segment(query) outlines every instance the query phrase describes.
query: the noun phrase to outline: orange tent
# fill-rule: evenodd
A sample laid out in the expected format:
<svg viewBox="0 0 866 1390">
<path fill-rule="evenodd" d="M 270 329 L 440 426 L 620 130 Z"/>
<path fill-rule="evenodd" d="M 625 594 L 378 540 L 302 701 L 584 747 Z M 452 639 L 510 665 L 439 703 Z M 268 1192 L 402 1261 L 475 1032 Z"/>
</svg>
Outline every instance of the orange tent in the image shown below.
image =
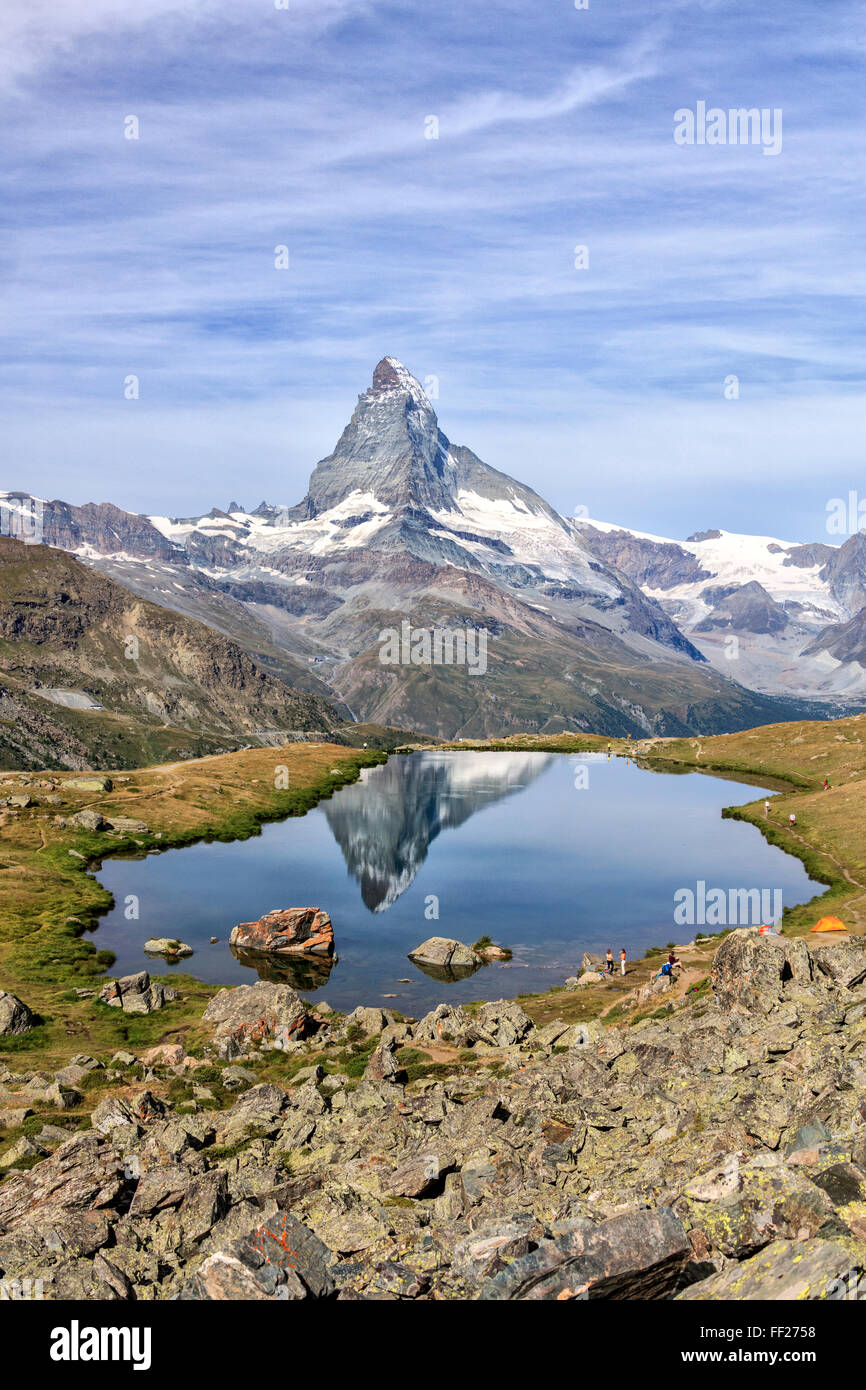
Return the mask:
<svg viewBox="0 0 866 1390">
<path fill-rule="evenodd" d="M 813 932 L 831 932 L 848 931 L 843 922 L 838 917 L 832 916 L 825 916 L 820 919 L 812 929 Z"/>
<path fill-rule="evenodd" d="M 759 934 L 770 934 L 781 935 L 781 933 L 775 925 L 772 924 L 768 925 L 761 925 L 758 929 Z"/>
</svg>

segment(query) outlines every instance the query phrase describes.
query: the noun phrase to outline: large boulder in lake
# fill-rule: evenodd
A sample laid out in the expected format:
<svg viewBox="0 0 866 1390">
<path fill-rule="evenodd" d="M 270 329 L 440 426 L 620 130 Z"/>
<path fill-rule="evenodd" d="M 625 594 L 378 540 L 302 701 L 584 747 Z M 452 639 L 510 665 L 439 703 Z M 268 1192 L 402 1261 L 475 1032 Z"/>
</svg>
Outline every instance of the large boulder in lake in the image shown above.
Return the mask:
<svg viewBox="0 0 866 1390">
<path fill-rule="evenodd" d="M 231 948 L 241 951 L 274 954 L 308 954 L 326 957 L 332 956 L 334 951 L 334 937 L 330 916 L 322 910 L 311 906 L 273 910 L 257 921 L 242 923 L 233 928 L 229 940 Z"/>
<path fill-rule="evenodd" d="M 453 982 L 468 977 L 483 965 L 483 958 L 470 947 L 454 939 L 433 936 L 409 953 L 409 959 L 429 976 L 442 982 Z"/>
<path fill-rule="evenodd" d="M 808 983 L 813 973 L 809 949 L 801 939 L 788 939 L 770 933 L 762 934 L 754 929 L 739 928 L 725 937 L 714 956 L 711 975 L 714 997 L 723 1009 L 741 1008 L 751 1013 L 769 1013 L 782 997 L 785 981 L 793 979 Z"/>
<path fill-rule="evenodd" d="M 203 1015 L 203 1021 L 215 1025 L 214 1040 L 221 1055 L 229 1059 L 251 1049 L 256 1044 L 266 1042 L 280 1050 L 314 1030 L 316 1023 L 297 994 L 286 985 L 261 981 L 256 984 L 223 989 L 209 1003 Z"/>
<path fill-rule="evenodd" d="M 0 1036 L 20 1035 L 29 1031 L 36 1024 L 36 1017 L 28 1007 L 15 994 L 0 992 Z"/>
</svg>

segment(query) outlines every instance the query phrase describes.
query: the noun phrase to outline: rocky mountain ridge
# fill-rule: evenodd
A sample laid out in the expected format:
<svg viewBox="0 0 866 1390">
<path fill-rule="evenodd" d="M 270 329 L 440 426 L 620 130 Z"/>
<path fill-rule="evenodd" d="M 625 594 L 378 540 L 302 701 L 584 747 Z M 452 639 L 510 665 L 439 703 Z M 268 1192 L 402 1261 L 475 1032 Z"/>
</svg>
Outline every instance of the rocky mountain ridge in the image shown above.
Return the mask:
<svg viewBox="0 0 866 1390">
<path fill-rule="evenodd" d="M 677 734 L 735 729 L 808 711 L 752 693 L 727 670 L 714 670 L 653 595 L 600 553 L 582 528 L 561 516 L 532 489 L 482 462 L 470 449 L 450 443 L 421 384 L 395 358 L 385 357 L 377 366 L 333 452 L 315 466 L 305 498 L 297 506 L 275 507 L 263 502 L 249 513 L 235 504 L 194 518 L 130 517 L 108 504 L 73 507 L 56 501 L 40 504 L 45 537 L 159 604 L 193 615 L 231 636 L 278 675 L 284 661 L 295 685 L 301 670 L 308 672 L 308 687 L 359 718 L 449 736 L 592 729 L 605 734 Z M 459 662 L 388 665 L 380 661 L 382 633 L 407 622 L 419 629 L 484 630 L 490 653 L 483 682 Z M 6 494 L 6 508 L 33 512 L 37 505 L 24 494 Z"/>
<path fill-rule="evenodd" d="M 7 766 L 123 766 L 168 755 L 223 751 L 242 742 L 275 741 L 337 727 L 339 716 L 323 700 L 296 690 L 259 669 L 242 648 L 204 625 L 144 600 L 60 550 L 0 537 L 0 752 Z"/>
</svg>

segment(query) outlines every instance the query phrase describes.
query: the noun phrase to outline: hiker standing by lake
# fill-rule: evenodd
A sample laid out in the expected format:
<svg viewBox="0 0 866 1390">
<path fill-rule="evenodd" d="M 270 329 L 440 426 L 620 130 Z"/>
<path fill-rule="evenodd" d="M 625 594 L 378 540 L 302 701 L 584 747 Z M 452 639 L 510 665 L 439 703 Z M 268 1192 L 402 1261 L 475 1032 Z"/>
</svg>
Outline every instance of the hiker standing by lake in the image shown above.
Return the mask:
<svg viewBox="0 0 866 1390">
<path fill-rule="evenodd" d="M 627 956 L 626 949 L 622 947 L 620 954 L 621 975 L 624 977 L 626 974 L 626 966 Z"/>
<path fill-rule="evenodd" d="M 607 948 L 605 961 L 606 973 L 609 975 L 613 975 L 614 971 L 614 961 L 611 948 Z"/>
<path fill-rule="evenodd" d="M 765 799 L 764 806 L 765 815 L 769 815 L 770 811 L 770 801 L 767 799 Z"/>
</svg>

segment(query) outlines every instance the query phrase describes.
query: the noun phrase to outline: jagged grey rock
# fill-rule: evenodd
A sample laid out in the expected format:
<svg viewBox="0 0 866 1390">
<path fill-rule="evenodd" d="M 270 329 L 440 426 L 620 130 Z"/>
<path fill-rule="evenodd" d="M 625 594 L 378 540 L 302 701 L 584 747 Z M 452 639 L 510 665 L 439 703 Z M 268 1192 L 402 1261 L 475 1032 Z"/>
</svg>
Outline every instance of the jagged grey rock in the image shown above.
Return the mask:
<svg viewBox="0 0 866 1390">
<path fill-rule="evenodd" d="M 181 1298 L 552 1300 L 611 1298 L 852 1298 L 866 1264 L 866 1106 L 866 1019 L 852 1018 L 844 957 L 836 977 L 812 966 L 793 941 L 758 953 L 727 937 L 716 954 L 714 994 L 633 1024 L 549 1024 L 538 1030 L 512 1001 L 496 1001 L 471 1012 L 442 1006 L 416 1025 L 412 1046 L 458 1038 L 473 1049 L 474 1066 L 456 1060 L 408 1084 L 390 1071 L 396 1039 L 386 1010 L 370 1010 L 369 1029 L 324 1032 L 292 1044 L 310 1062 L 296 1084 L 279 1084 L 279 1067 L 270 1055 L 266 1074 L 236 1097 L 228 1093 L 234 1068 L 220 1066 L 205 1088 L 189 1073 L 187 1095 L 224 1108 L 190 1114 L 174 1088 L 185 1077 L 157 1052 L 149 1063 L 150 1090 L 131 1091 L 123 1073 L 104 1074 L 124 1092 L 100 1096 L 88 1133 L 28 1137 L 49 1155 L 9 1146 L 12 1169 L 0 1184 L 0 1265 L 5 1277 L 42 1277 L 48 1298 L 126 1299 Z M 0 1071 L 2 1109 L 64 1102 L 60 1073 Z M 320 1050 L 332 1059 L 379 1034 L 364 1077 L 321 1075 Z M 94 1058 L 81 1055 L 68 1065 L 92 1075 Z"/>
<path fill-rule="evenodd" d="M 0 1035 L 10 1036 L 15 1035 L 21 1035 L 31 1030 L 36 1022 L 36 1017 L 26 1004 L 12 993 L 0 991 Z"/>
<path fill-rule="evenodd" d="M 157 981 L 151 981 L 147 970 L 107 983 L 100 992 L 99 999 L 111 1007 L 121 1008 L 124 1012 L 134 1014 L 144 1014 L 153 1012 L 162 1008 L 168 1003 L 180 997 L 178 991 Z"/>
</svg>

